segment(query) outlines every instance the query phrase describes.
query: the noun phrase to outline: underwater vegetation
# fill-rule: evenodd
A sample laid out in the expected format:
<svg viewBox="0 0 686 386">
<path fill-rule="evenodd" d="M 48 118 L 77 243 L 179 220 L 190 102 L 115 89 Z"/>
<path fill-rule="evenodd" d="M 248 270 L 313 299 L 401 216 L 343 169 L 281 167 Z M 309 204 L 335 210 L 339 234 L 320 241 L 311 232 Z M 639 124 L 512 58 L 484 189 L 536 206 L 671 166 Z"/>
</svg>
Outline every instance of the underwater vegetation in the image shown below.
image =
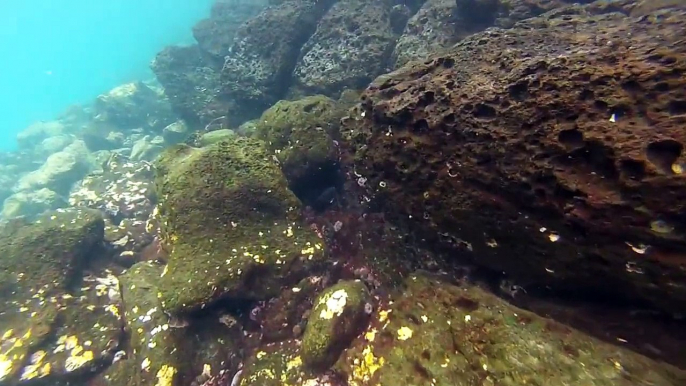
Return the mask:
<svg viewBox="0 0 686 386">
<path fill-rule="evenodd" d="M 4 200 L 0 230 L 0 385 L 172 386 L 573 385 L 686 385 L 684 309 L 686 302 L 686 186 L 683 151 L 686 140 L 686 5 L 682 1 L 396 0 L 300 0 L 266 1 L 218 0 L 209 16 L 193 29 L 197 45 L 165 48 L 151 61 L 156 80 L 120 85 L 85 106 L 75 106 L 53 121 L 35 123 L 19 135 L 20 151 L 0 154 L 0 194 Z"/>
</svg>

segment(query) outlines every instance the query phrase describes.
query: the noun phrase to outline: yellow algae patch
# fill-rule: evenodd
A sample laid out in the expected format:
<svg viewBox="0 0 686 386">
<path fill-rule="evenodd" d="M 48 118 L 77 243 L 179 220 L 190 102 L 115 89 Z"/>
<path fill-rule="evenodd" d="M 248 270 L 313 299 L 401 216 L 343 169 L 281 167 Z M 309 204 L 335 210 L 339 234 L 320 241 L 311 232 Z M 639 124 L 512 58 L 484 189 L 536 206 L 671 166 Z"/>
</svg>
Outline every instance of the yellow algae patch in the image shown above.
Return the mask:
<svg viewBox="0 0 686 386">
<path fill-rule="evenodd" d="M 93 351 L 89 351 L 81 352 L 84 350 L 79 346 L 73 350 L 70 356 L 66 359 L 65 364 L 65 369 L 69 372 L 73 371 L 81 367 L 94 359 Z"/>
<path fill-rule="evenodd" d="M 4 380 L 11 372 L 13 367 L 13 362 L 5 355 L 4 354 L 0 354 L 0 380 Z"/>
<path fill-rule="evenodd" d="M 174 377 L 177 371 L 173 366 L 163 365 L 157 373 L 156 375 L 157 379 L 157 382 L 155 386 L 172 386 Z"/>
<path fill-rule="evenodd" d="M 383 366 L 385 362 L 384 358 L 377 358 L 373 353 L 372 346 L 366 346 L 362 353 L 362 361 L 355 359 L 355 366 L 353 370 L 352 377 L 353 379 L 349 380 L 349 384 L 355 381 L 369 381 L 374 374 Z"/>
<path fill-rule="evenodd" d="M 302 366 L 302 360 L 300 356 L 296 356 L 296 357 L 292 359 L 287 362 L 287 371 L 290 371 L 294 369 L 298 368 Z"/>
<path fill-rule="evenodd" d="M 404 326 L 400 328 L 399 328 L 397 332 L 398 339 L 402 341 L 406 340 L 412 337 L 413 333 L 413 331 L 408 327 Z"/>
</svg>

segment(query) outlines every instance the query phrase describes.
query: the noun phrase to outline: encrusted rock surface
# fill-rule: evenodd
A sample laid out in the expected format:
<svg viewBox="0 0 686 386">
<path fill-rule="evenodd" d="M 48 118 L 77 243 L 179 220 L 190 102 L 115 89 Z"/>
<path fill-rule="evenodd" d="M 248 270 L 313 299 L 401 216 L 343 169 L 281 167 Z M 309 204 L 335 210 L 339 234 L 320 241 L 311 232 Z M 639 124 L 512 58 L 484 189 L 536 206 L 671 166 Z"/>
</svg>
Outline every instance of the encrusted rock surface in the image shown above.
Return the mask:
<svg viewBox="0 0 686 386">
<path fill-rule="evenodd" d="M 162 235 L 171 252 L 165 275 L 160 284 L 160 298 L 165 309 L 171 313 L 187 312 L 203 308 L 215 300 L 231 298 L 236 299 L 261 300 L 275 296 L 283 285 L 294 284 L 302 278 L 304 273 L 324 261 L 323 245 L 316 235 L 299 221 L 300 202 L 287 187 L 286 180 L 260 140 L 235 137 L 200 149 L 179 144 L 165 152 L 157 162 L 156 190 L 159 197 L 159 213 Z"/>
<path fill-rule="evenodd" d="M 283 96 L 290 83 L 291 74 L 296 64 L 301 47 L 315 30 L 317 23 L 330 6 L 333 0 L 289 0 L 275 6 L 266 8 L 260 14 L 243 24 L 236 33 L 230 53 L 226 56 L 221 75 L 224 91 L 230 94 L 247 105 L 266 107 Z"/>
<path fill-rule="evenodd" d="M 645 384 L 675 386 L 686 382 L 686 373 L 671 366 L 654 361 L 625 349 L 596 340 L 568 327 L 512 306 L 481 288 L 468 285 L 460 287 L 417 274 L 408 278 L 405 285 L 390 305 L 383 305 L 372 316 L 372 323 L 358 340 L 342 354 L 335 368 L 346 376 L 349 385 L 420 385 L 429 383 L 439 385 L 464 385 L 481 384 L 511 386 L 524 384 L 562 386 L 576 383 L 597 386 L 625 386 Z"/>
<path fill-rule="evenodd" d="M 381 76 L 363 95 L 363 103 L 345 124 L 354 169 L 390 215 L 405 223 L 410 215 L 413 227 L 434 242 L 442 241 L 459 251 L 457 256 L 506 275 L 531 291 L 542 288 L 641 301 L 675 314 L 682 314 L 686 295 L 686 245 L 684 223 L 686 196 L 684 148 L 686 133 L 682 128 L 686 120 L 686 46 L 680 37 L 686 32 L 685 10 L 679 10 L 633 19 L 618 11 L 630 12 L 626 2 L 567 7 L 521 23 L 511 30 L 492 29 L 463 40 L 449 54 Z"/>
<path fill-rule="evenodd" d="M 48 212 L 32 223 L 21 219 L 11 221 L 0 228 L 0 291 L 4 295 L 0 299 L 0 385 L 58 385 L 82 382 L 111 363 L 115 352 L 124 339 L 118 280 L 112 275 L 82 277 L 88 259 L 93 256 L 103 239 L 103 219 L 97 211 L 77 209 Z"/>
<path fill-rule="evenodd" d="M 330 96 L 337 96 L 344 88 L 353 89 L 364 88 L 372 79 L 385 71 L 388 59 L 396 39 L 391 26 L 391 3 L 387 1 L 341 0 L 334 4 L 318 24 L 316 31 L 304 46 L 299 60 L 294 72 L 295 87 L 309 94 L 321 93 Z"/>
</svg>

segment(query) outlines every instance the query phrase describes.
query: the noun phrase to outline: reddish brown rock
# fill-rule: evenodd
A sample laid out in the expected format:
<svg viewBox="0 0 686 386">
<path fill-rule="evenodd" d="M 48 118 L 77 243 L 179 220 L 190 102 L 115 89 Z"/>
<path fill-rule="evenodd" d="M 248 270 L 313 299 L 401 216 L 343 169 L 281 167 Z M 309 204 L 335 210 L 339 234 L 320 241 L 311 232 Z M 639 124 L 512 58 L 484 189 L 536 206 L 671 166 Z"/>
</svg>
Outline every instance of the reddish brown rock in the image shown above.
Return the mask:
<svg viewBox="0 0 686 386">
<path fill-rule="evenodd" d="M 522 23 L 510 30 L 492 29 L 463 40 L 447 55 L 406 67 L 376 80 L 364 93 L 362 105 L 344 122 L 353 170 L 375 198 L 396 220 L 411 221 L 421 235 L 453 244 L 457 257 L 503 273 L 530 291 L 548 286 L 554 290 L 596 294 L 647 302 L 671 313 L 683 313 L 686 294 L 686 157 L 682 155 L 686 137 L 686 10 L 678 9 L 633 19 L 620 3 L 611 7 L 605 3 L 565 8 Z"/>
</svg>

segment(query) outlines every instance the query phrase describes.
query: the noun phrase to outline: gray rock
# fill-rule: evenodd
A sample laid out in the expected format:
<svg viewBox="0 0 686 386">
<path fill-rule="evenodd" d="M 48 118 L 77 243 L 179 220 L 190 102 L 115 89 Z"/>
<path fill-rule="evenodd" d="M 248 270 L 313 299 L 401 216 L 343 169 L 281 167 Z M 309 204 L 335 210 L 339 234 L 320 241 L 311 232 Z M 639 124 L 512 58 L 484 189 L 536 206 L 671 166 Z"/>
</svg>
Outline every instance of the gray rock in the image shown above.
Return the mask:
<svg viewBox="0 0 686 386">
<path fill-rule="evenodd" d="M 153 143 L 149 136 L 145 136 L 134 143 L 132 149 L 131 147 L 130 159 L 136 161 L 146 160 L 149 161 L 153 160 L 162 150 L 162 147 Z"/>
<path fill-rule="evenodd" d="M 231 138 L 236 135 L 234 131 L 230 129 L 220 129 L 203 134 L 200 139 L 199 143 L 202 147 L 210 145 L 225 139 Z"/>
<path fill-rule="evenodd" d="M 4 200 L 2 211 L 2 218 L 7 219 L 23 216 L 32 217 L 40 214 L 48 210 L 51 210 L 67 206 L 66 200 L 61 196 L 55 192 L 46 188 L 42 188 L 34 191 L 26 191 L 15 193 Z"/>
<path fill-rule="evenodd" d="M 357 89 L 366 87 L 374 78 L 386 71 L 386 62 L 392 50 L 396 38 L 391 25 L 391 4 L 384 1 L 371 2 L 364 0 L 341 0 L 335 4 L 321 20 L 315 33 L 303 48 L 300 58 L 293 74 L 295 86 L 306 94 L 323 94 L 329 96 L 336 96 L 345 88 Z"/>
<path fill-rule="evenodd" d="M 18 133 L 16 138 L 20 148 L 25 149 L 31 149 L 35 146 L 39 145 L 44 139 L 60 135 L 64 133 L 65 127 L 60 121 L 40 121 L 32 124 L 22 131 Z"/>
<path fill-rule="evenodd" d="M 53 154 L 49 156 L 39 169 L 29 173 L 21 178 L 14 187 L 15 192 L 27 191 L 31 191 L 43 188 L 47 188 L 56 192 L 62 195 L 67 195 L 72 185 L 83 177 L 90 171 L 93 166 L 89 151 L 83 141 L 77 140 L 61 151 Z"/>
<path fill-rule="evenodd" d="M 180 120 L 169 125 L 164 128 L 162 134 L 166 143 L 169 144 L 175 144 L 183 141 L 189 135 L 187 126 L 184 121 Z"/>
<path fill-rule="evenodd" d="M 456 43 L 460 39 L 455 33 L 455 24 L 457 8 L 455 0 L 428 0 L 417 13 L 409 21 L 402 36 L 400 37 L 393 53 L 393 62 L 397 68 L 413 60 L 422 60 L 437 52 L 449 47 Z"/>
</svg>

